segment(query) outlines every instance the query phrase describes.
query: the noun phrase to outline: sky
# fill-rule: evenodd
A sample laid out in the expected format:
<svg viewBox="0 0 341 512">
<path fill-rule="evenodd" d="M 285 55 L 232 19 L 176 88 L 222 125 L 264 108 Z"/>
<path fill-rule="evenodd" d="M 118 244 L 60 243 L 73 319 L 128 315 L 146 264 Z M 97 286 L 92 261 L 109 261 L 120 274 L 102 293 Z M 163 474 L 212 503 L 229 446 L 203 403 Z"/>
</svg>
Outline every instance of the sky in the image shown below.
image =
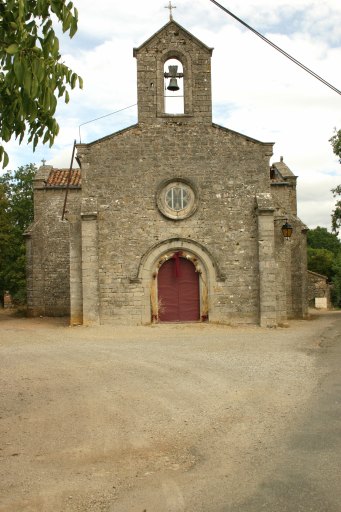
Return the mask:
<svg viewBox="0 0 341 512">
<path fill-rule="evenodd" d="M 272 48 L 209 0 L 172 0 L 174 20 L 208 46 L 214 48 L 212 59 L 212 84 L 213 122 L 264 142 L 275 142 L 274 153 L 270 163 L 279 161 L 281 156 L 297 178 L 298 215 L 309 228 L 321 226 L 331 229 L 330 217 L 335 203 L 331 189 L 341 183 L 341 166 L 333 152 L 329 140 L 335 129 L 341 129 L 341 96 L 311 76 Z M 138 47 L 169 21 L 168 0 L 126 0 L 120 3 L 109 0 L 73 0 L 79 12 L 78 31 L 72 40 L 57 30 L 60 41 L 63 61 L 84 79 L 84 90 L 72 90 L 70 104 L 59 103 L 56 116 L 60 127 L 60 132 L 53 147 L 39 145 L 35 152 L 24 142 L 19 146 L 15 140 L 6 145 L 10 159 L 9 170 L 30 163 L 40 166 L 42 160 L 55 167 L 69 167 L 74 140 L 85 143 L 93 141 L 137 122 L 137 109 L 135 105 L 137 101 L 136 78 L 136 61 L 133 56 L 133 48 Z M 338 89 L 341 89 L 341 4 L 339 0 L 230 0 L 220 0 L 221 4 Z M 122 109 L 126 109 L 96 121 L 92 120 Z"/>
</svg>

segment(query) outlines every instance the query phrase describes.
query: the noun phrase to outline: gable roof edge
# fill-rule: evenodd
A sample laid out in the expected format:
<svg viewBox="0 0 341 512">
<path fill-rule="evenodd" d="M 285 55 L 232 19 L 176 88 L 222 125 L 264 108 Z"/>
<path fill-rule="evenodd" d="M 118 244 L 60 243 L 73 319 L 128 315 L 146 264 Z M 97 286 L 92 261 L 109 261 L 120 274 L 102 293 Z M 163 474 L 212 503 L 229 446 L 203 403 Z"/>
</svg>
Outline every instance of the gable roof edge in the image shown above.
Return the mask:
<svg viewBox="0 0 341 512">
<path fill-rule="evenodd" d="M 80 143 L 76 144 L 76 148 L 81 147 L 88 147 L 104 141 L 119 135 L 126 132 L 134 129 L 138 127 L 140 125 L 137 123 L 133 124 L 135 125 L 131 125 L 116 132 L 114 132 L 110 134 L 91 142 L 87 143 Z"/>
<path fill-rule="evenodd" d="M 199 45 L 205 49 L 212 55 L 213 50 L 214 48 L 213 47 L 209 47 L 206 45 L 195 36 L 182 26 L 174 20 L 171 20 L 168 22 L 144 42 L 139 47 L 133 48 L 133 56 L 136 57 L 138 52 L 149 43 L 152 39 L 158 35 L 167 27 L 171 25 L 175 25 L 176 26 L 183 31 L 189 36 L 196 41 Z"/>
<path fill-rule="evenodd" d="M 308 274 L 316 276 L 322 278 L 326 281 L 329 281 L 328 276 L 326 276 L 322 274 L 312 271 L 308 269 L 307 272 Z"/>
<path fill-rule="evenodd" d="M 232 133 L 242 137 L 248 141 L 264 145 L 270 145 L 272 146 L 276 143 L 274 142 L 264 142 L 241 133 L 231 129 L 215 123 L 212 123 L 212 126 L 223 131 Z"/>
</svg>

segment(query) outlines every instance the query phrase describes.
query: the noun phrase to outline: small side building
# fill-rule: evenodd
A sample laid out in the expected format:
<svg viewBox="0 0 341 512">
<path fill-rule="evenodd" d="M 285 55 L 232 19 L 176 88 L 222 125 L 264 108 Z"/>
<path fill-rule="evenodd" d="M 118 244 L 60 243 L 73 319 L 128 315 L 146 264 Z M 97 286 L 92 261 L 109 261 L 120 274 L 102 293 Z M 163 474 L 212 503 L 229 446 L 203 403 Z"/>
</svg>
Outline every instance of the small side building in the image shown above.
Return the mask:
<svg viewBox="0 0 341 512">
<path fill-rule="evenodd" d="M 309 307 L 313 307 L 317 309 L 331 309 L 331 285 L 326 276 L 310 271 L 307 272 L 308 278 L 308 301 Z"/>
<path fill-rule="evenodd" d="M 68 208 L 70 217 L 73 212 L 79 214 L 81 197 L 81 176 L 80 169 L 73 170 L 69 185 L 69 169 L 54 169 L 50 166 L 41 166 L 34 177 L 34 222 L 26 232 L 27 290 L 27 310 L 29 316 L 69 316 L 70 312 L 70 226 L 66 218 L 62 220 L 62 215 L 66 191 L 68 185 Z"/>
</svg>

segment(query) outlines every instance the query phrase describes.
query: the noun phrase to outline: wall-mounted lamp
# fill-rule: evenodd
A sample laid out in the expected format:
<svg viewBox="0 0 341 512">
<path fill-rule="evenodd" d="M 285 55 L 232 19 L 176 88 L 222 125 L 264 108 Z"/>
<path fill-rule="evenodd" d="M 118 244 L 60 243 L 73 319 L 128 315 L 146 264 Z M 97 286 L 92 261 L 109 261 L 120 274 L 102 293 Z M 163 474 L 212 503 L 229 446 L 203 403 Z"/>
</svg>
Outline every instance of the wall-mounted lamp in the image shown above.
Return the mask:
<svg viewBox="0 0 341 512">
<path fill-rule="evenodd" d="M 288 223 L 287 218 L 286 221 L 284 225 L 282 226 L 281 230 L 284 237 L 288 240 L 291 238 L 293 230 L 292 226 Z"/>
</svg>

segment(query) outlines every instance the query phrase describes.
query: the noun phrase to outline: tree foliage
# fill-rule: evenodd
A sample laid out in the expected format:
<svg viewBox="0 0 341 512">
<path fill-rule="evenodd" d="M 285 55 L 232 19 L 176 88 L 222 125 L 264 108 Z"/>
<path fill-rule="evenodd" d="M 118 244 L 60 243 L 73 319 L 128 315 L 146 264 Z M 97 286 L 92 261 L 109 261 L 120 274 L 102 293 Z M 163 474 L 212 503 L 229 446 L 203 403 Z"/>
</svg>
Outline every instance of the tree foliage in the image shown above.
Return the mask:
<svg viewBox="0 0 341 512">
<path fill-rule="evenodd" d="M 338 157 L 341 164 L 341 130 L 336 130 L 335 128 L 334 133 L 334 134 L 329 141 L 331 142 L 334 154 Z"/>
<path fill-rule="evenodd" d="M 336 201 L 335 207 L 332 213 L 332 229 L 337 235 L 339 229 L 341 226 L 341 198 Z M 335 130 L 334 135 L 329 140 L 332 146 L 334 154 L 339 157 L 339 161 L 341 164 L 341 130 Z M 338 185 L 336 188 L 332 189 L 332 194 L 333 192 L 334 197 L 341 197 L 341 185 Z"/>
<path fill-rule="evenodd" d="M 58 124 L 54 116 L 57 104 L 57 97 L 64 97 L 66 104 L 69 100 L 69 88 L 73 89 L 77 84 L 82 88 L 82 79 L 62 62 L 59 50 L 59 41 L 56 36 L 53 24 L 60 21 L 63 32 L 68 32 L 71 38 L 77 30 L 78 12 L 71 1 L 61 0 L 0 0 L 0 138 L 7 143 L 13 135 L 22 142 L 24 135 L 28 134 L 28 142 L 32 142 L 34 150 L 39 141 L 52 145 L 59 130 Z M 0 144 L 0 159 L 5 167 L 8 163 L 8 155 Z"/>
<path fill-rule="evenodd" d="M 332 229 L 335 234 L 338 234 L 341 226 L 341 199 L 337 199 L 334 209 L 332 212 Z M 335 198 L 341 196 L 341 185 L 339 185 L 334 189 L 332 189 L 332 192 Z"/>
<path fill-rule="evenodd" d="M 332 280 L 333 285 L 332 290 L 332 301 L 335 306 L 340 307 L 341 307 L 341 251 L 335 259 L 333 265 L 333 270 L 334 274 Z"/>
<path fill-rule="evenodd" d="M 332 268 L 334 261 L 334 256 L 332 252 L 326 249 L 320 248 L 316 248 L 308 247 L 308 269 L 319 274 L 326 276 L 330 281 L 332 278 L 334 273 Z"/>
<path fill-rule="evenodd" d="M 312 271 L 326 276 L 332 284 L 332 301 L 334 305 L 340 307 L 341 305 L 341 243 L 336 234 L 328 232 L 327 228 L 318 227 L 309 231 L 307 239 L 308 245 L 308 269 Z"/>
<path fill-rule="evenodd" d="M 0 177 L 0 297 L 2 298 L 5 291 L 9 291 L 13 297 L 21 302 L 25 300 L 26 280 L 25 245 L 23 234 L 33 220 L 33 178 L 37 168 L 32 164 L 17 168 L 15 172 L 9 171 Z"/>
<path fill-rule="evenodd" d="M 319 226 L 314 229 L 309 230 L 307 236 L 307 243 L 310 248 L 319 249 L 325 249 L 331 252 L 335 256 L 340 252 L 341 248 L 341 242 L 335 234 L 329 232 L 326 228 Z"/>
</svg>

